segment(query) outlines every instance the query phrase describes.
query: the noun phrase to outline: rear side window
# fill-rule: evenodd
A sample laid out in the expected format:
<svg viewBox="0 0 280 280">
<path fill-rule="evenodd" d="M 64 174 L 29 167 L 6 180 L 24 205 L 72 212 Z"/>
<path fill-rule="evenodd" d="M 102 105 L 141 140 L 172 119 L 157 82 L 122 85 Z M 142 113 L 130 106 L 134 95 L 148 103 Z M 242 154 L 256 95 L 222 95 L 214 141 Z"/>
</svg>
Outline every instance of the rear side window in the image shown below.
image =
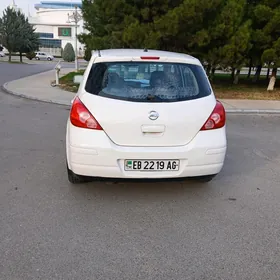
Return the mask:
<svg viewBox="0 0 280 280">
<path fill-rule="evenodd" d="M 89 93 L 100 96 L 110 98 L 129 101 L 140 102 L 174 102 L 197 99 L 207 96 L 211 94 L 211 89 L 205 73 L 201 66 L 191 64 L 142 62 L 107 62 L 93 64 L 87 80 L 85 90 Z"/>
</svg>

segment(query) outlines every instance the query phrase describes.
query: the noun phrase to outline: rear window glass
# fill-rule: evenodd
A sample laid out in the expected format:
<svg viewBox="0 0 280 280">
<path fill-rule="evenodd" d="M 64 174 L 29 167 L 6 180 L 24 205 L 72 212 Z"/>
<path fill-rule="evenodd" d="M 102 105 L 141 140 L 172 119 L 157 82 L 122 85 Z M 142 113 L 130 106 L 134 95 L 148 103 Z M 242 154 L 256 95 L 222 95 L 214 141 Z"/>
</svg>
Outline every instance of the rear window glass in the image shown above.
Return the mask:
<svg viewBox="0 0 280 280">
<path fill-rule="evenodd" d="M 87 80 L 85 90 L 89 93 L 104 97 L 137 102 L 173 102 L 197 99 L 207 96 L 211 94 L 210 86 L 203 68 L 197 65 L 173 63 L 135 62 L 106 62 L 93 64 Z"/>
</svg>

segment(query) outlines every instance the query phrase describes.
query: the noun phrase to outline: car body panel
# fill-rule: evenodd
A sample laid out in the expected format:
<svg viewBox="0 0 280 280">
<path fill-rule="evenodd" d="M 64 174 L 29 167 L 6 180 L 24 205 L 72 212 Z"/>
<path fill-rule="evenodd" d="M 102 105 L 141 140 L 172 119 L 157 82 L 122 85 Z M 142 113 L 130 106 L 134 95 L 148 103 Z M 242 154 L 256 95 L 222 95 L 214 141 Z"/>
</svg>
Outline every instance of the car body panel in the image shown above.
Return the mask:
<svg viewBox="0 0 280 280">
<path fill-rule="evenodd" d="M 200 131 L 191 142 L 187 145 L 175 147 L 129 147 L 117 145 L 110 140 L 104 131 L 94 131 L 78 128 L 72 125 L 68 119 L 67 129 L 66 144 L 68 165 L 71 170 L 77 174 L 88 176 L 114 178 L 175 178 L 200 176 L 216 174 L 220 172 L 223 166 L 227 147 L 226 136 L 226 126 L 220 129 L 209 131 Z M 126 172 L 124 169 L 124 161 L 127 159 L 152 159 L 156 160 L 165 159 L 176 159 L 180 160 L 180 167 L 179 171 L 164 171 L 146 172 L 134 171 Z"/>
<path fill-rule="evenodd" d="M 125 146 L 153 146 L 151 147 L 161 146 L 165 147 L 172 146 L 180 146 L 188 144 L 196 135 L 207 120 L 216 105 L 216 101 L 213 95 L 203 98 L 190 101 L 166 103 L 143 103 L 123 101 L 95 96 L 90 94 L 86 94 L 81 97 L 81 100 L 103 128 L 105 132 L 112 141 L 118 145 Z M 153 111 L 157 112 L 159 116 L 156 120 L 149 119 L 149 113 Z M 196 114 L 199 109 L 200 113 Z"/>
</svg>

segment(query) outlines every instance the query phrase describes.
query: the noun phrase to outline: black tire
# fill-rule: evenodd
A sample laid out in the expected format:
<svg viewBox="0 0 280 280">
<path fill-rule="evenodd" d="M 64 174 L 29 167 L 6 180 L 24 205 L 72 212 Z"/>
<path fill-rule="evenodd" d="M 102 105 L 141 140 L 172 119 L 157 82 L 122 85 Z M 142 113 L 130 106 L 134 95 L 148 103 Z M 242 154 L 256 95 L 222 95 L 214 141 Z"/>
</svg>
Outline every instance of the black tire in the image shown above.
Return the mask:
<svg viewBox="0 0 280 280">
<path fill-rule="evenodd" d="M 36 57 L 36 60 L 40 60 L 40 58 L 38 57 Z"/>
<path fill-rule="evenodd" d="M 83 176 L 75 174 L 72 170 L 69 169 L 69 168 L 67 164 L 67 169 L 68 179 L 71 184 L 80 184 L 85 183 L 90 181 L 88 177 Z"/>
<path fill-rule="evenodd" d="M 217 175 L 215 174 L 213 175 L 209 175 L 197 177 L 195 178 L 198 182 L 205 183 L 212 181 L 212 179 Z"/>
<path fill-rule="evenodd" d="M 47 58 L 48 62 L 49 61 L 53 60 L 51 58 Z"/>
</svg>

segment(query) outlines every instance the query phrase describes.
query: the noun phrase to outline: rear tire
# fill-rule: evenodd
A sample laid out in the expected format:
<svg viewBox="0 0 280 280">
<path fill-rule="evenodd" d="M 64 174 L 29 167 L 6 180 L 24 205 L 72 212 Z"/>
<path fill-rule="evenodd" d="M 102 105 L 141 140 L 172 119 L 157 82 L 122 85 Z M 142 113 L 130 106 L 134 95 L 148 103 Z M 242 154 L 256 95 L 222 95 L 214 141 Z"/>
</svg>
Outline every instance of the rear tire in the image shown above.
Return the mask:
<svg viewBox="0 0 280 280">
<path fill-rule="evenodd" d="M 201 176 L 194 179 L 198 181 L 198 182 L 205 183 L 212 181 L 212 179 L 218 174 L 213 174 L 215 175 L 211 175 Z"/>
<path fill-rule="evenodd" d="M 49 61 L 53 60 L 51 58 L 47 58 L 48 62 Z"/>
<path fill-rule="evenodd" d="M 71 184 L 80 184 L 85 183 L 90 181 L 88 177 L 83 176 L 75 174 L 72 170 L 69 169 L 68 164 L 67 165 L 67 169 L 68 179 Z"/>
</svg>

